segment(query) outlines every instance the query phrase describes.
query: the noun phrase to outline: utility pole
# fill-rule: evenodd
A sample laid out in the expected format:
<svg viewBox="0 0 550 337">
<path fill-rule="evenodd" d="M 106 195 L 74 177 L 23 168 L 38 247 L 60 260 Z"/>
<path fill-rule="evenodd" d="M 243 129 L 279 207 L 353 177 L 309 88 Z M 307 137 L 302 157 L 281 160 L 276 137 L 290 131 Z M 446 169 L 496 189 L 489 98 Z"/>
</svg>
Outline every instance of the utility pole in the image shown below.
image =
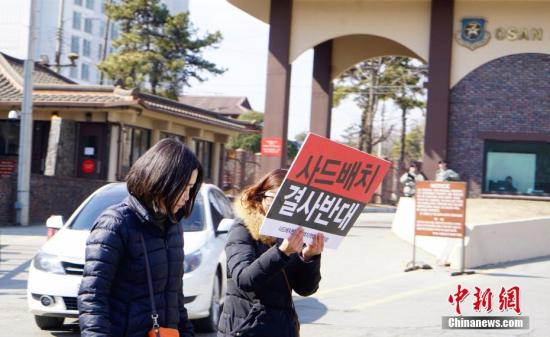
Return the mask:
<svg viewBox="0 0 550 337">
<path fill-rule="evenodd" d="M 24 63 L 24 72 L 23 95 L 20 128 L 19 147 L 18 160 L 17 201 L 15 206 L 16 210 L 16 222 L 23 226 L 29 225 L 30 174 L 30 170 L 32 143 L 32 93 L 33 89 L 32 80 L 32 72 L 34 68 L 34 62 L 35 24 L 35 14 L 36 4 L 35 0 L 31 0 L 27 57 Z"/>
<path fill-rule="evenodd" d="M 60 0 L 60 5 L 58 19 L 58 24 L 56 36 L 56 41 L 55 64 L 55 70 L 58 74 L 61 68 L 60 66 L 61 62 L 61 58 L 63 45 L 64 23 L 64 8 L 65 0 Z"/>
</svg>

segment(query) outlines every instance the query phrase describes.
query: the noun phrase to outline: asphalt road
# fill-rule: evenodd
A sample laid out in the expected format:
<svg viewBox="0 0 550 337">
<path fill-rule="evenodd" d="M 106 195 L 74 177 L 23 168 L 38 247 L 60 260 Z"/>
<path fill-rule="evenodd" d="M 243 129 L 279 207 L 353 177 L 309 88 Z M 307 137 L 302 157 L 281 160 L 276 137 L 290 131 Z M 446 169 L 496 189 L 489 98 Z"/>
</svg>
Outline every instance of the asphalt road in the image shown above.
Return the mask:
<svg viewBox="0 0 550 337">
<path fill-rule="evenodd" d="M 302 324 L 302 336 L 328 337 L 391 336 L 550 336 L 550 258 L 541 258 L 514 264 L 502 265 L 492 269 L 476 270 L 476 274 L 452 277 L 448 268 L 435 265 L 435 259 L 421 251 L 417 252 L 418 259 L 433 266 L 433 270 L 423 270 L 406 273 L 402 271 L 412 255 L 411 246 L 393 235 L 389 229 L 393 214 L 375 213 L 361 214 L 360 219 L 337 251 L 329 250 L 323 255 L 322 266 L 323 279 L 319 291 L 310 298 L 294 297 Z M 0 228 L 1 251 L 0 274 L 0 330 L 2 336 L 78 336 L 77 324 L 67 324 L 65 331 L 42 332 L 34 324 L 33 317 L 27 312 L 25 291 L 28 266 L 33 255 L 44 240 L 44 228 Z M 463 315 L 499 316 L 503 315 L 518 316 L 514 311 L 500 312 L 498 294 L 502 287 L 518 286 L 520 290 L 521 315 L 530 318 L 530 330 L 442 330 L 441 325 L 442 316 L 455 316 L 455 305 L 448 302 L 449 295 L 455 293 L 459 284 L 472 292 L 461 304 Z M 475 312 L 473 308 L 475 286 L 483 289 L 490 288 L 495 295 L 492 313 Z"/>
</svg>

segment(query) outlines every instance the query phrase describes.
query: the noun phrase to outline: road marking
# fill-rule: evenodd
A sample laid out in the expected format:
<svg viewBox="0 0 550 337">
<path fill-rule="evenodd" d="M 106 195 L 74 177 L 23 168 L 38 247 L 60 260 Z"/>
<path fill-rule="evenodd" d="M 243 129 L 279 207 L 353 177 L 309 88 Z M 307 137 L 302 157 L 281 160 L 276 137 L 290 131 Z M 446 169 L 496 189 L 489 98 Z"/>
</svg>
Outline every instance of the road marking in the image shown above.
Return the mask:
<svg viewBox="0 0 550 337">
<path fill-rule="evenodd" d="M 399 273 L 391 274 L 387 276 L 384 277 L 363 282 L 340 287 L 332 288 L 326 290 L 318 291 L 314 296 L 316 297 L 336 292 L 350 289 L 359 288 L 368 285 L 370 285 L 378 283 L 394 278 L 401 276 L 405 276 L 408 275 L 402 272 L 401 272 Z"/>
<path fill-rule="evenodd" d="M 441 289 L 450 285 L 455 285 L 460 281 L 457 279 L 453 279 L 446 282 L 426 287 L 418 288 L 412 290 L 406 291 L 392 295 L 379 299 L 356 305 L 344 311 L 357 311 L 365 309 L 369 307 L 394 301 L 426 292 L 437 289 Z M 472 276 L 468 278 L 468 281 L 479 277 L 476 276 Z"/>
</svg>

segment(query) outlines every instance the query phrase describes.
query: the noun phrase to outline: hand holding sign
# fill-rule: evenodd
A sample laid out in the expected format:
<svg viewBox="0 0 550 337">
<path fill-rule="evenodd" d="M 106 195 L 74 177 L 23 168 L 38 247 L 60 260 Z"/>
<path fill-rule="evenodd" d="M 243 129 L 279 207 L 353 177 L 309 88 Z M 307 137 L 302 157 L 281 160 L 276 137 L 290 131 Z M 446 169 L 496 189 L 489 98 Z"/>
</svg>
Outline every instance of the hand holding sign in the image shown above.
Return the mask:
<svg viewBox="0 0 550 337">
<path fill-rule="evenodd" d="M 303 226 L 303 240 L 315 248 L 306 249 L 308 255 L 323 248 L 337 248 L 352 226 L 382 180 L 390 165 L 388 161 L 383 160 L 358 150 L 332 141 L 314 134 L 309 133 L 269 209 L 260 230 L 260 234 L 286 239 L 298 228 Z M 316 243 L 316 234 L 321 232 L 325 235 L 322 248 Z"/>
<path fill-rule="evenodd" d="M 285 239 L 279 247 L 280 250 L 288 256 L 294 253 L 300 252 L 303 246 L 303 239 L 304 231 L 302 227 L 298 227 L 294 232 L 288 239 Z"/>
<path fill-rule="evenodd" d="M 306 245 L 306 246 L 302 251 L 302 255 L 304 259 L 304 260 L 308 261 L 309 260 L 315 256 L 321 254 L 324 249 L 324 243 L 325 239 L 323 234 L 321 233 L 317 233 L 311 245 Z"/>
</svg>

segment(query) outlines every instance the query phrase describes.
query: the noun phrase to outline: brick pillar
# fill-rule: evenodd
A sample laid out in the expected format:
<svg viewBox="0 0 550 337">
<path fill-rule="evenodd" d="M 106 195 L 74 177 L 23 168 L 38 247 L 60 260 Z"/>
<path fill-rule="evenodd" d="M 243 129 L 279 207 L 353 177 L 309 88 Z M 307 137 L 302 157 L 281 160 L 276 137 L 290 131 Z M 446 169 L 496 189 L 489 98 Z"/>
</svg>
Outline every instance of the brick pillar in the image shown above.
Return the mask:
<svg viewBox="0 0 550 337">
<path fill-rule="evenodd" d="M 289 62 L 290 35 L 291 23 L 292 0 L 278 0 L 271 2 L 270 19 L 269 47 L 267 77 L 266 99 L 264 121 L 264 125 L 262 135 L 262 139 L 273 138 L 279 141 L 281 145 L 281 153 L 277 155 L 263 156 L 261 168 L 264 173 L 270 172 L 272 170 L 286 166 L 286 146 L 288 115 L 289 95 L 291 71 L 291 66 Z"/>
<path fill-rule="evenodd" d="M 312 86 L 311 112 L 310 119 L 310 131 L 326 138 L 330 138 L 331 121 L 332 99 L 331 67 L 332 61 L 332 39 L 317 45 L 314 49 L 313 77 Z"/>
<path fill-rule="evenodd" d="M 425 173 L 429 179 L 434 179 L 438 161 L 444 159 L 447 154 L 447 146 L 449 113 L 450 79 L 452 51 L 453 27 L 453 18 L 454 0 L 432 0 L 431 22 L 429 52 L 429 74 L 427 107 L 423 164 Z"/>
</svg>

